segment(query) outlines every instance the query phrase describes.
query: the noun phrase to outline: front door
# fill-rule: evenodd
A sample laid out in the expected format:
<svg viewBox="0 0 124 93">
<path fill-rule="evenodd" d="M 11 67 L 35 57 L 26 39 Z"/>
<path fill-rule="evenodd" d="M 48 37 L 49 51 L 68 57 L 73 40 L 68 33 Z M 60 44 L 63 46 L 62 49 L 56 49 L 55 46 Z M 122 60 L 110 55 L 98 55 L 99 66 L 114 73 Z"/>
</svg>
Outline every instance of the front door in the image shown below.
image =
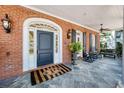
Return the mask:
<svg viewBox="0 0 124 93">
<path fill-rule="evenodd" d="M 54 46 L 53 41 L 53 33 L 52 32 L 38 31 L 37 32 L 37 66 L 41 66 L 53 63 L 53 44 Z"/>
</svg>

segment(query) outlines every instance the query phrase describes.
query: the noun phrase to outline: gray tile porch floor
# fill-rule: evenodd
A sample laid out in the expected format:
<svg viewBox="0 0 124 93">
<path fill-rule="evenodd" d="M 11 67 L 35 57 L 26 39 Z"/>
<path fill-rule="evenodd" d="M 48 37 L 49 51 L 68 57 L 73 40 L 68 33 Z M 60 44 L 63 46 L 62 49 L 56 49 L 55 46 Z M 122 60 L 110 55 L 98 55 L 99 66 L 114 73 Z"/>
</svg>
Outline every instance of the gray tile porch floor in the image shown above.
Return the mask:
<svg viewBox="0 0 124 93">
<path fill-rule="evenodd" d="M 115 59 L 117 60 L 110 58 L 102 58 L 104 59 L 99 59 L 97 60 L 93 63 L 81 62 L 83 61 L 78 61 L 78 65 L 73 66 L 71 65 L 66 65 L 72 68 L 72 71 L 65 74 L 57 77 L 53 79 L 34 86 L 31 85 L 30 78 L 30 73 L 28 73 L 13 80 L 14 79 L 10 80 L 0 81 L 0 87 L 15 87 L 19 88 L 22 87 L 26 88 L 30 87 L 35 88 L 112 88 L 116 86 L 117 82 L 121 80 L 121 60 L 119 59 Z"/>
</svg>

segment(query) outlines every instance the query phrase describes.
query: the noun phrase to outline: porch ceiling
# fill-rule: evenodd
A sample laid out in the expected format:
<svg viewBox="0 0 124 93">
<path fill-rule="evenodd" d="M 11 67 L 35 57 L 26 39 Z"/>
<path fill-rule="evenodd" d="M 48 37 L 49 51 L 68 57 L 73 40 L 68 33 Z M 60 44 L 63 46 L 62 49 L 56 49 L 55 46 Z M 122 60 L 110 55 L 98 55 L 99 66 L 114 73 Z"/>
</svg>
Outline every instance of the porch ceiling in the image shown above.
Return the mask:
<svg viewBox="0 0 124 93">
<path fill-rule="evenodd" d="M 115 29 L 121 28 L 123 26 L 122 22 L 123 24 L 123 11 L 122 13 L 123 9 L 122 6 L 112 5 L 62 5 L 64 6 L 60 5 L 50 5 L 52 6 L 48 5 L 29 5 L 29 6 L 34 8 L 40 10 L 50 13 L 56 16 L 57 16 L 73 21 L 82 25 L 83 25 L 93 28 L 97 30 L 99 30 L 100 26 L 100 24 L 104 24 L 102 25 L 106 28 Z"/>
</svg>

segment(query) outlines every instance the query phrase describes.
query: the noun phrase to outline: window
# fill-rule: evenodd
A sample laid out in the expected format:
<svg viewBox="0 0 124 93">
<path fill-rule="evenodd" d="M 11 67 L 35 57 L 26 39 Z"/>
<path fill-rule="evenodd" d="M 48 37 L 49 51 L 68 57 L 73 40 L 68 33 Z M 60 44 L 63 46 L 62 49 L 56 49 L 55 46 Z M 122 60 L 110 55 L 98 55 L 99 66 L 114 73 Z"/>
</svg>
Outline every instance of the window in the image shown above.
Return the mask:
<svg viewBox="0 0 124 93">
<path fill-rule="evenodd" d="M 86 32 L 83 32 L 83 46 L 85 52 L 86 50 Z"/>
<path fill-rule="evenodd" d="M 58 35 L 56 35 L 56 53 L 58 53 Z"/>
</svg>

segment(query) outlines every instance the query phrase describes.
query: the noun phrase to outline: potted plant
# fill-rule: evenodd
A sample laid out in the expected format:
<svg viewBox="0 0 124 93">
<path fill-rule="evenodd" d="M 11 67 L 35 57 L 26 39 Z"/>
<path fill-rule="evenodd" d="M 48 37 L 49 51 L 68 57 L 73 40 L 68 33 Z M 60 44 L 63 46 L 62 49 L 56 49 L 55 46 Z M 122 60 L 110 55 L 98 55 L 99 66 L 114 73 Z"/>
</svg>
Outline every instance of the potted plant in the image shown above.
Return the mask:
<svg viewBox="0 0 124 93">
<path fill-rule="evenodd" d="M 75 65 L 76 65 L 75 61 L 77 60 L 77 54 L 83 49 L 81 43 L 79 42 L 73 42 L 69 44 L 69 48 L 72 53 L 73 59 L 73 60 L 72 64 Z"/>
<path fill-rule="evenodd" d="M 116 45 L 116 53 L 118 57 L 121 57 L 122 55 L 122 49 L 123 51 L 122 46 L 123 45 L 119 42 L 117 42 Z"/>
</svg>

